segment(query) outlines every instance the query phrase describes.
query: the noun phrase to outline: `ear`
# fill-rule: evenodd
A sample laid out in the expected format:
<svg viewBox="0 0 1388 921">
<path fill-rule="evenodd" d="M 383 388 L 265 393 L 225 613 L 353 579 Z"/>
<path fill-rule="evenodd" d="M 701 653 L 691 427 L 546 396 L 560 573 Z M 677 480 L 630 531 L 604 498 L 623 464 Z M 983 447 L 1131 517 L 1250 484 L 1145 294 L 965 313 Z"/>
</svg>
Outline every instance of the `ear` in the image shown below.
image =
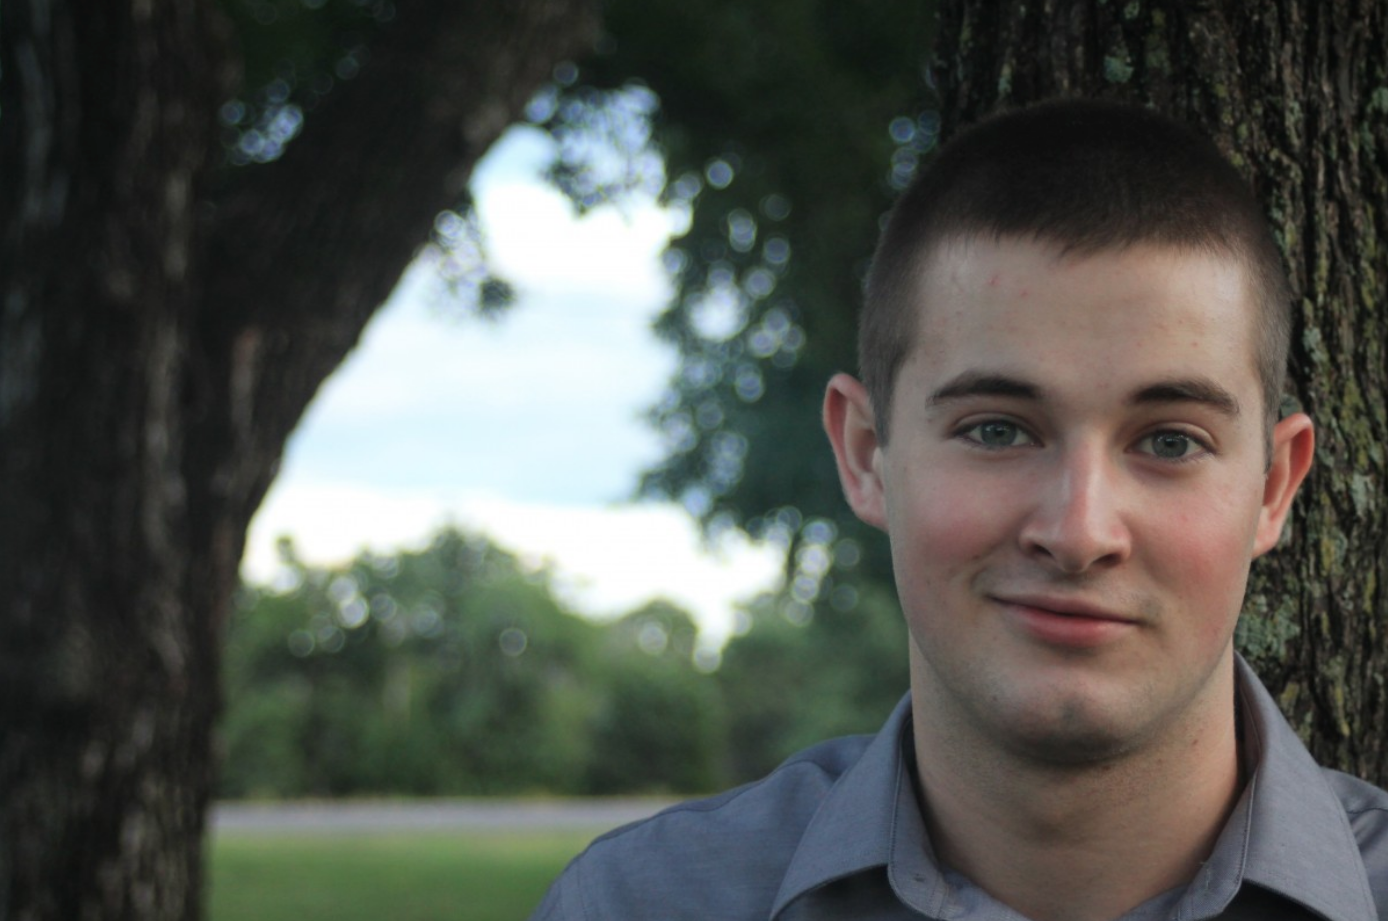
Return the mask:
<svg viewBox="0 0 1388 921">
<path fill-rule="evenodd" d="M 1280 420 L 1274 427 L 1271 440 L 1271 462 L 1266 477 L 1262 504 L 1254 546 L 1254 556 L 1259 556 L 1271 550 L 1277 543 L 1292 502 L 1313 461 L 1314 445 L 1314 430 L 1310 418 L 1303 413 L 1296 413 Z"/>
<path fill-rule="evenodd" d="M 861 520 L 880 529 L 886 530 L 885 500 L 880 466 L 881 454 L 871 402 L 863 385 L 853 377 L 840 373 L 831 378 L 826 391 L 823 413 L 824 426 L 833 447 L 841 484 L 850 507 Z"/>
</svg>

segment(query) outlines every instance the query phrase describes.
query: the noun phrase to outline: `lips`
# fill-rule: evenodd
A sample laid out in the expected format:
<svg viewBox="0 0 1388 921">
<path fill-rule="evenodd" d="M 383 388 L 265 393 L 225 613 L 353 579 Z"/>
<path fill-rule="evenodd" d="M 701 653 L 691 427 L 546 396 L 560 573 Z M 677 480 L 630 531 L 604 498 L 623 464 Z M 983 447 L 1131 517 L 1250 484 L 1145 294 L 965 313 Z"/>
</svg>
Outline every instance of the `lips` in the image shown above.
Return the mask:
<svg viewBox="0 0 1388 921">
<path fill-rule="evenodd" d="M 1133 618 L 1080 598 L 1072 598 L 1061 596 L 1019 594 L 994 597 L 1001 603 L 1031 608 L 1059 615 L 1125 623 L 1134 622 Z"/>
<path fill-rule="evenodd" d="M 1002 608 L 1009 624 L 1029 639 L 1044 645 L 1078 650 L 1093 649 L 1118 641 L 1138 628 L 1138 622 L 1134 619 L 1081 599 L 1028 595 L 993 598 Z"/>
</svg>

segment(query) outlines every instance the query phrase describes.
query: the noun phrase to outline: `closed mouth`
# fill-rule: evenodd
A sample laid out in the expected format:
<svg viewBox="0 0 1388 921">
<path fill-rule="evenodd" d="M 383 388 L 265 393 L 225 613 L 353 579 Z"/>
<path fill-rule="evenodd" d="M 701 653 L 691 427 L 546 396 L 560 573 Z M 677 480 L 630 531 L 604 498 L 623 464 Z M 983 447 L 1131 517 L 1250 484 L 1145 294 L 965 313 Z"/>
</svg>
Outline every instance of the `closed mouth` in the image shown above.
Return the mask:
<svg viewBox="0 0 1388 921">
<path fill-rule="evenodd" d="M 1135 623 L 1134 618 L 1112 611 L 1083 599 L 1036 595 L 1016 595 L 1014 596 L 992 596 L 995 601 L 1003 604 L 1029 608 L 1057 616 L 1078 618 L 1119 623 Z"/>
</svg>

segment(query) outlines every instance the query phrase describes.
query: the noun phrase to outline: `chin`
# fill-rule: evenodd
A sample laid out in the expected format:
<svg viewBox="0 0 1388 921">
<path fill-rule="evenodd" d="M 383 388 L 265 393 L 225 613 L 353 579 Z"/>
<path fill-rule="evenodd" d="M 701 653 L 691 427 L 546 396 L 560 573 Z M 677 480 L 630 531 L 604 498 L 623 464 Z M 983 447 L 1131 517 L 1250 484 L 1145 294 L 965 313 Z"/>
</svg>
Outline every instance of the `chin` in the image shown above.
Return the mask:
<svg viewBox="0 0 1388 921">
<path fill-rule="evenodd" d="M 1054 703 L 1043 712 L 1038 712 L 1034 704 L 1017 714 L 1011 725 L 1002 729 L 1015 754 L 1033 763 L 1061 768 L 1090 767 L 1122 759 L 1140 746 L 1140 733 L 1136 732 L 1130 721 L 1105 712 L 1090 700 L 1071 699 Z"/>
</svg>

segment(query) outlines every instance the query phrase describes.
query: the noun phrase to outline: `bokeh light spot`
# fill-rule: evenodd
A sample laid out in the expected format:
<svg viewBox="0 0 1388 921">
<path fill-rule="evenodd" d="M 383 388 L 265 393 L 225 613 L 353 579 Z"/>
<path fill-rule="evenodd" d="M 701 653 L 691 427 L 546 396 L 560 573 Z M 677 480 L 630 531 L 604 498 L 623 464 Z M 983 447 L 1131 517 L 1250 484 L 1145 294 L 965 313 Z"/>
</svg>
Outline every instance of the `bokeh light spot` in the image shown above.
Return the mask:
<svg viewBox="0 0 1388 921">
<path fill-rule="evenodd" d="M 711 187 L 721 190 L 727 188 L 734 178 L 734 172 L 732 166 L 725 160 L 721 158 L 716 158 L 708 162 L 705 168 L 705 178 Z"/>
<path fill-rule="evenodd" d="M 528 647 L 528 637 L 524 631 L 515 627 L 508 627 L 502 631 L 498 637 L 498 646 L 503 654 L 513 658 L 518 657 L 524 653 Z"/>
</svg>

